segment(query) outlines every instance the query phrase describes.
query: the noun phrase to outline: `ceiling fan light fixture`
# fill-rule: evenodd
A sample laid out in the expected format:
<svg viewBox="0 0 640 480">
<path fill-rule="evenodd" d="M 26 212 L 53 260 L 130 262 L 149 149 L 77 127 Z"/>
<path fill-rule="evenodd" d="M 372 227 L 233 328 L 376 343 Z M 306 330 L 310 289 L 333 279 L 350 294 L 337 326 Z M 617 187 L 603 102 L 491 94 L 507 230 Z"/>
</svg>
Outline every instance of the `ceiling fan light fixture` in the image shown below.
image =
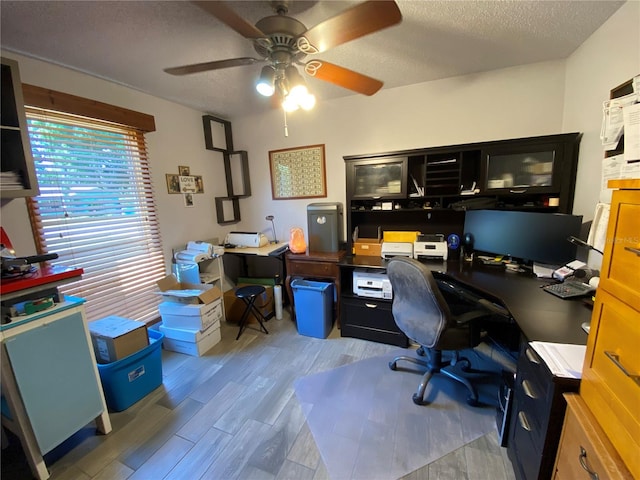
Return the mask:
<svg viewBox="0 0 640 480">
<path fill-rule="evenodd" d="M 264 96 L 269 97 L 273 95 L 275 91 L 275 77 L 276 73 L 273 67 L 269 66 L 263 67 L 258 81 L 256 85 L 256 89 L 260 94 Z"/>
<path fill-rule="evenodd" d="M 307 93 L 303 98 L 299 100 L 299 104 L 302 109 L 307 111 L 313 109 L 314 105 L 315 107 L 316 100 L 315 96 L 313 94 Z"/>
<path fill-rule="evenodd" d="M 312 109 L 315 104 L 315 98 L 308 90 L 305 80 L 295 67 L 291 65 L 286 68 L 285 73 L 286 82 L 289 88 L 288 94 L 283 96 L 284 99 L 282 104 L 285 111 L 291 112 L 296 110 L 300 107 L 306 110 Z"/>
<path fill-rule="evenodd" d="M 282 102 L 282 108 L 283 108 L 285 112 L 291 112 L 296 111 L 299 107 L 299 105 L 297 101 L 289 94 L 289 95 L 285 96 Z"/>
</svg>

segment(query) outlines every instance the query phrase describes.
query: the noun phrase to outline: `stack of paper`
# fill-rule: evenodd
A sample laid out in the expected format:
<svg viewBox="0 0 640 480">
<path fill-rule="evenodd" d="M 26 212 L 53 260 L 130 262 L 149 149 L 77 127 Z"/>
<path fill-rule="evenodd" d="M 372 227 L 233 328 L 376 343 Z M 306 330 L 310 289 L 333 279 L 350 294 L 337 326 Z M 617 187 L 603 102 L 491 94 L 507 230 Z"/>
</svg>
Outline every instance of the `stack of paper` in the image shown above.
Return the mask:
<svg viewBox="0 0 640 480">
<path fill-rule="evenodd" d="M 534 341 L 529 343 L 545 362 L 554 376 L 581 379 L 583 365 L 586 349 L 585 345 L 562 344 L 556 343 Z"/>
</svg>

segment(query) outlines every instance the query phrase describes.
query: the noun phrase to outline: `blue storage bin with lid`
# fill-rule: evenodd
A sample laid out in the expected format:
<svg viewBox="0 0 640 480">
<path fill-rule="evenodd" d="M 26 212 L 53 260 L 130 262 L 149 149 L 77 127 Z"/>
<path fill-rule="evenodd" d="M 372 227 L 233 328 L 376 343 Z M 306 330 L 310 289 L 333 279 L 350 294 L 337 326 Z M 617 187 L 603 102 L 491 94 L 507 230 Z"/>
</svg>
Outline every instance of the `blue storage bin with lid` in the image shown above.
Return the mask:
<svg viewBox="0 0 640 480">
<path fill-rule="evenodd" d="M 162 366 L 161 349 L 164 336 L 162 332 L 148 329 L 149 345 L 137 352 L 119 360 L 111 363 L 97 365 L 103 388 L 107 405 L 109 409 L 116 412 L 125 410 L 162 384 Z"/>
<path fill-rule="evenodd" d="M 324 339 L 329 335 L 333 326 L 333 305 L 334 293 L 333 283 L 306 280 L 304 279 L 294 279 L 291 283 L 294 298 L 294 302 L 298 333 L 302 335 Z"/>
</svg>

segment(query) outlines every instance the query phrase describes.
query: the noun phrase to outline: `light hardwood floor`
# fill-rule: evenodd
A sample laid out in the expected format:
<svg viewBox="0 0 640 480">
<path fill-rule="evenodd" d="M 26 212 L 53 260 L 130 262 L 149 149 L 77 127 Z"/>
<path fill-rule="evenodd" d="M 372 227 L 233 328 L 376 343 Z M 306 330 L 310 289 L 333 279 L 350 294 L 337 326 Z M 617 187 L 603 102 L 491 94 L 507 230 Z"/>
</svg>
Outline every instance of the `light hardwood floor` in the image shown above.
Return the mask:
<svg viewBox="0 0 640 480">
<path fill-rule="evenodd" d="M 237 325 L 222 324 L 222 341 L 202 357 L 193 357 L 163 350 L 163 385 L 124 412 L 110 414 L 114 430 L 107 436 L 96 435 L 93 426 L 88 426 L 47 457 L 52 480 L 64 480 L 251 479 L 329 479 L 328 475 L 294 391 L 293 382 L 297 378 L 396 350 L 397 347 L 350 338 L 341 338 L 336 328 L 326 340 L 298 335 L 285 308 L 284 319 L 268 321 L 269 336 L 248 328 L 236 342 Z M 494 431 L 489 434 L 405 476 L 402 480 L 510 480 L 515 478 L 511 464 Z M 13 445 L 2 454 L 2 480 L 30 478 L 29 471 Z"/>
</svg>

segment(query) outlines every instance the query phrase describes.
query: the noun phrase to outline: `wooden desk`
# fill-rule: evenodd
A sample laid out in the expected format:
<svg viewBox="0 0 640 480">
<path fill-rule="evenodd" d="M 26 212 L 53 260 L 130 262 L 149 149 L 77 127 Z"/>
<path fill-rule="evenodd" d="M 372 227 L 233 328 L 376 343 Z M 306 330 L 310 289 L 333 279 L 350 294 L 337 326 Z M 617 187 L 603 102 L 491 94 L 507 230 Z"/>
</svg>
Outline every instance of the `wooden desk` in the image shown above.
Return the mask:
<svg viewBox="0 0 640 480">
<path fill-rule="evenodd" d="M 225 248 L 224 251 L 228 254 L 245 255 L 268 256 L 277 256 L 280 254 L 274 253 L 281 249 L 286 249 L 288 242 L 280 242 L 275 244 L 270 243 L 262 247 L 243 247 Z"/>
<path fill-rule="evenodd" d="M 337 252 L 307 252 L 303 254 L 296 254 L 289 252 L 285 253 L 286 277 L 285 284 L 286 290 L 292 306 L 291 313 L 292 319 L 295 319 L 295 308 L 291 286 L 291 281 L 292 277 L 301 277 L 325 280 L 330 280 L 334 283 L 336 291 L 336 301 L 335 314 L 339 326 L 340 310 L 341 282 L 340 277 L 340 269 L 338 263 L 345 257 L 345 250 Z"/>
</svg>

